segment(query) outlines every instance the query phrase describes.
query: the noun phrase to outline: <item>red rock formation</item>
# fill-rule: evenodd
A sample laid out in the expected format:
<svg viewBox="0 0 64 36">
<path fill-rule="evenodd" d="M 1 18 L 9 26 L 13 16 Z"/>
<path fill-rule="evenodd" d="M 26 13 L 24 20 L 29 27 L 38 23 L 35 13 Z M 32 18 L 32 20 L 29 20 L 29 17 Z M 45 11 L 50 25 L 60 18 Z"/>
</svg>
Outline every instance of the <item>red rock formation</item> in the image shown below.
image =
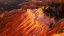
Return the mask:
<svg viewBox="0 0 64 36">
<path fill-rule="evenodd" d="M 10 16 L 4 17 L 0 19 L 1 23 L 0 21 L 0 36 L 49 36 L 55 33 L 56 31 L 57 30 L 58 30 L 61 24 L 59 24 L 59 25 L 55 27 L 51 30 L 47 32 L 43 32 L 46 30 L 47 30 L 49 29 L 43 26 L 39 23 L 37 22 L 39 21 L 34 20 L 34 16 L 33 13 L 29 12 L 25 12 L 19 11 L 21 12 L 18 12 Z M 63 20 L 63 22 L 64 22 L 64 21 Z"/>
</svg>

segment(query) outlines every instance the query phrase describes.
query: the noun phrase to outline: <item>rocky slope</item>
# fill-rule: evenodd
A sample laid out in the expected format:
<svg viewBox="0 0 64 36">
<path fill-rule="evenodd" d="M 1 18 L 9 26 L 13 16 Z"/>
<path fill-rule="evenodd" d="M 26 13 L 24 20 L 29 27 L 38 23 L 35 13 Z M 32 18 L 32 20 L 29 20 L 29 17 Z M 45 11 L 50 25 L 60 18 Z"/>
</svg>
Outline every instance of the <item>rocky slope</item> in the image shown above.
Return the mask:
<svg viewBox="0 0 64 36">
<path fill-rule="evenodd" d="M 33 9 L 35 10 L 28 9 L 27 11 L 23 11 L 20 9 L 18 9 L 17 12 L 15 12 L 16 10 L 12 11 L 14 10 L 10 11 L 7 15 L 7 13 L 3 13 L 4 16 L 0 18 L 0 36 L 49 36 L 57 32 L 55 31 L 58 30 L 61 24 L 59 23 L 57 26 L 56 24 L 54 28 L 53 26 L 51 30 L 49 27 L 50 21 L 55 22 L 51 20 L 50 19 L 50 18 L 46 16 L 44 16 L 44 14 L 42 10 L 41 9 L 41 8 L 37 9 Z M 10 13 L 10 14 L 9 15 L 9 13 Z M 2 16 L 2 15 L 1 14 L 1 16 Z M 63 20 L 63 22 L 64 22 L 64 21 Z M 64 25 L 64 24 L 63 23 L 63 25 Z"/>
</svg>

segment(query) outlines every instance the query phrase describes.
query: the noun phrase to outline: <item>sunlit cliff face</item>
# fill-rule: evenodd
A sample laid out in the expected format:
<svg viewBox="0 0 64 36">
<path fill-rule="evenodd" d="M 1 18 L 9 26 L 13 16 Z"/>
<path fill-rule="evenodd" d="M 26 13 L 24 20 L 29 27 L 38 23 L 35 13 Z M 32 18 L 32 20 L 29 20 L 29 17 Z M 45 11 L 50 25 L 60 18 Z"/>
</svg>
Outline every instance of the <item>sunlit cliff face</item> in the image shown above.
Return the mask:
<svg viewBox="0 0 64 36">
<path fill-rule="evenodd" d="M 4 13 L 0 14 L 0 36 L 64 36 L 64 19 L 61 20 L 55 21 L 55 18 L 54 17 L 50 18 L 50 16 L 48 16 L 44 13 L 43 9 L 44 9 L 44 6 L 42 5 L 42 2 L 47 1 L 47 0 L 40 0 L 41 1 L 33 0 L 33 1 L 30 0 L 30 1 L 28 1 L 27 3 L 21 4 L 23 6 L 20 9 L 15 9 L 10 11 L 6 11 Z M 47 5 L 45 9 L 48 9 L 48 6 Z M 33 2 L 33 1 L 35 1 Z M 43 4 L 45 4 L 43 3 Z M 52 23 L 53 22 L 53 23 Z M 52 25 L 51 25 L 52 24 Z"/>
<path fill-rule="evenodd" d="M 54 16 L 53 18 L 50 18 L 50 16 L 47 16 L 45 15 L 43 10 L 41 9 L 44 7 L 42 7 L 38 9 L 27 9 L 27 12 L 29 12 L 33 13 L 34 17 L 34 20 L 39 22 L 40 24 L 46 26 L 44 27 L 49 27 L 51 22 L 53 22 L 55 24 Z"/>
<path fill-rule="evenodd" d="M 23 12 L 23 13 L 19 11 L 20 12 L 18 12 L 15 14 L 11 16 L 5 17 L 4 19 L 2 18 L 4 20 L 4 24 L 2 25 L 6 24 L 4 29 L 3 27 L 1 31 L 0 29 L 0 36 L 30 36 L 28 35 L 32 36 L 38 34 L 38 31 L 39 33 L 41 29 L 42 31 L 42 25 L 39 25 L 41 24 L 36 21 L 35 20 L 35 15 L 31 12 Z M 1 21 L 0 23 L 2 23 Z M 6 20 L 7 20 L 7 21 L 6 22 Z"/>
<path fill-rule="evenodd" d="M 56 25 L 55 22 L 54 18 L 49 18 L 51 17 L 47 16 L 44 14 L 42 8 L 44 7 L 37 9 L 27 9 L 27 11 L 23 12 L 21 11 L 23 10 L 16 10 L 8 12 L 11 14 L 8 16 L 3 16 L 0 20 L 3 22 L 0 22 L 1 26 L 0 24 L 0 30 L 1 28 L 0 32 L 0 36 L 50 36 L 55 33 L 56 33 L 56 29 L 57 31 L 60 27 L 60 23 L 58 26 L 54 27 Z M 55 23 L 52 25 L 55 25 L 51 28 L 49 28 L 50 24 L 50 22 L 51 22 Z M 16 11 L 18 12 L 13 12 Z M 14 13 L 14 14 L 13 15 L 13 13 Z M 5 14 L 4 13 L 4 15 L 5 15 Z M 7 15 L 8 15 L 8 14 L 7 13 Z M 2 15 L 1 14 L 1 16 L 2 16 Z M 3 29 L 3 27 L 4 27 L 4 28 Z"/>
</svg>

